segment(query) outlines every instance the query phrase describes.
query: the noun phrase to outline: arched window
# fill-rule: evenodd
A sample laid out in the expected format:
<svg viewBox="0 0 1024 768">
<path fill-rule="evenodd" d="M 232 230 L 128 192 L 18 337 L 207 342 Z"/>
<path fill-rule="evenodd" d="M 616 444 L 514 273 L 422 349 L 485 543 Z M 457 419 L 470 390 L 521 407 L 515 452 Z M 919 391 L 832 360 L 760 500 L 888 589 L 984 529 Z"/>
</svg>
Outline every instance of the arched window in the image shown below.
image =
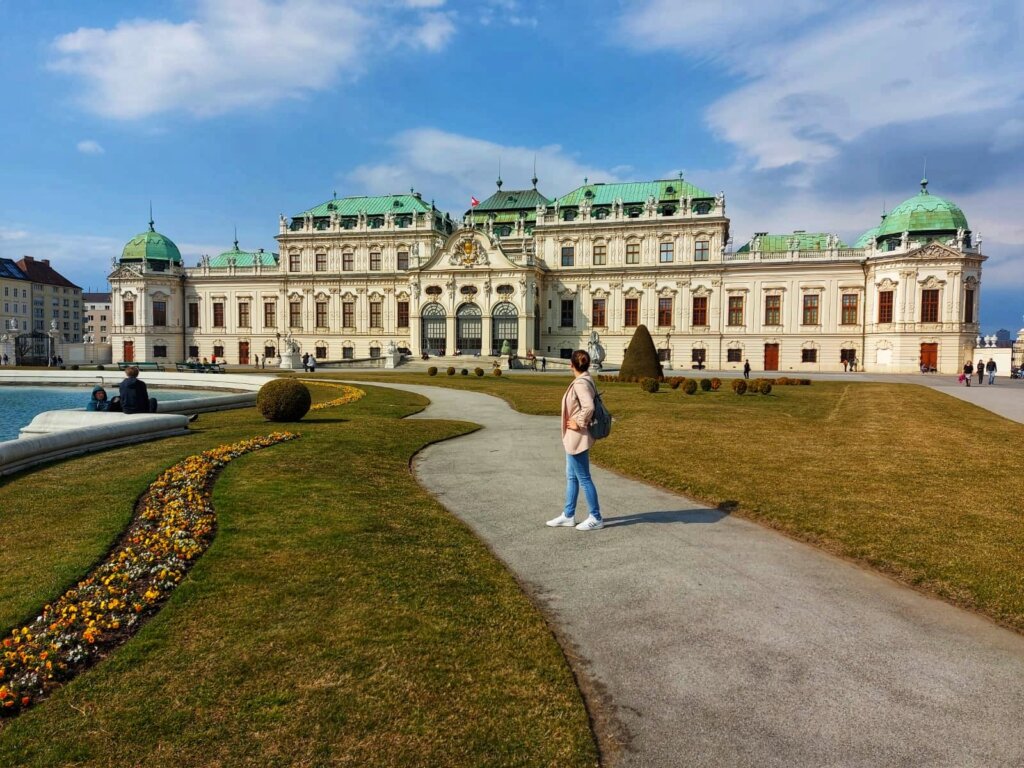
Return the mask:
<svg viewBox="0 0 1024 768">
<path fill-rule="evenodd" d="M 479 354 L 482 350 L 482 311 L 478 305 L 467 302 L 458 307 L 456 314 L 456 326 L 457 330 L 456 349 L 458 354 Z"/>
<path fill-rule="evenodd" d="M 492 307 L 492 327 L 491 354 L 496 355 L 500 354 L 505 341 L 508 341 L 512 351 L 518 350 L 518 333 L 519 325 L 517 308 L 510 301 L 503 301 Z"/>
</svg>

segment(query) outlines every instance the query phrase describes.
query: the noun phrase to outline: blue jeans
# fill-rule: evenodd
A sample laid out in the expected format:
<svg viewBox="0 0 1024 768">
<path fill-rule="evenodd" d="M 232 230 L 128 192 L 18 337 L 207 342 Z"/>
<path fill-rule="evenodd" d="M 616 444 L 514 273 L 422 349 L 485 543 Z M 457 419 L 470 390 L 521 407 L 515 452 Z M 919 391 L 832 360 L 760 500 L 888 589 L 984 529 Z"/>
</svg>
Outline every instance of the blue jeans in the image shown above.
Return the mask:
<svg viewBox="0 0 1024 768">
<path fill-rule="evenodd" d="M 590 514 L 596 519 L 601 520 L 601 516 L 596 488 L 591 478 L 589 462 L 589 450 L 578 454 L 566 454 L 566 500 L 563 514 L 569 518 L 574 517 L 580 486 L 582 486 Z"/>
<path fill-rule="evenodd" d="M 989 378 L 988 382 L 990 386 L 994 384 L 995 375 L 995 371 L 992 371 L 988 373 Z"/>
</svg>

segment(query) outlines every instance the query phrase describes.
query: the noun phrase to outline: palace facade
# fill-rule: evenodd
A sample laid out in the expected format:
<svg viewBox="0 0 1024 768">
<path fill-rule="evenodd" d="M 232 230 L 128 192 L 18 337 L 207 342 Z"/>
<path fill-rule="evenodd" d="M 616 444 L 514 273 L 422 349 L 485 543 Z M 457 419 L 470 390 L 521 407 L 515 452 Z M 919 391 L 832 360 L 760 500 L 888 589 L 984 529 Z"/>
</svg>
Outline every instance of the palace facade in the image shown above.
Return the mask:
<svg viewBox="0 0 1024 768">
<path fill-rule="evenodd" d="M 836 371 L 855 360 L 864 371 L 916 372 L 923 366 L 954 373 L 971 354 L 977 332 L 983 255 L 960 208 L 922 187 L 850 246 L 829 232 L 760 233 L 734 252 L 724 194 L 713 195 L 680 178 L 633 183 L 586 184 L 560 197 L 548 198 L 536 188 L 497 191 L 456 222 L 417 193 L 333 199 L 278 222 L 278 253 L 232 249 L 187 268 L 173 242 L 151 228 L 127 243 L 110 276 L 113 312 L 111 335 L 115 359 L 171 362 L 197 356 L 251 365 L 256 355 L 274 360 L 286 335 L 322 361 L 379 357 L 391 342 L 417 355 L 498 354 L 505 340 L 522 356 L 566 357 L 597 332 L 612 364 L 619 362 L 638 324 L 647 325 L 663 359 L 674 368 L 740 369 L 748 358 L 754 370 Z"/>
</svg>

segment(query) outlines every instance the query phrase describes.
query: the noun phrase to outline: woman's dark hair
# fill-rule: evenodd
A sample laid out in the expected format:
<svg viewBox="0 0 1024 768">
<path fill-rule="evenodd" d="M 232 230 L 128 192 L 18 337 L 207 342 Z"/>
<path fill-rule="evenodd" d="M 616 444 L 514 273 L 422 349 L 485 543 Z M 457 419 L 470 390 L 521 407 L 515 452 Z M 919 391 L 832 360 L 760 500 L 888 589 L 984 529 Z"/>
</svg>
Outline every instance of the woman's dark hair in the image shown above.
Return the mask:
<svg viewBox="0 0 1024 768">
<path fill-rule="evenodd" d="M 572 365 L 577 371 L 586 372 L 589 368 L 591 361 L 590 355 L 585 350 L 575 350 L 571 356 L 571 361 Z"/>
</svg>

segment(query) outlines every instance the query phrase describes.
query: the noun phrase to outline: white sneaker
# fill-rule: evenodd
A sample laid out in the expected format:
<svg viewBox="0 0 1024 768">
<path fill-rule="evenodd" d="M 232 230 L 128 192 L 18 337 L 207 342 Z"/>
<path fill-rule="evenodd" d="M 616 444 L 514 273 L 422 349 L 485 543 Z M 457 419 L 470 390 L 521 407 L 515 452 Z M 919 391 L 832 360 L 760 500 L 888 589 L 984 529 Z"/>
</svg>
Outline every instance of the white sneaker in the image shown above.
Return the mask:
<svg viewBox="0 0 1024 768">
<path fill-rule="evenodd" d="M 576 530 L 585 531 L 597 530 L 603 528 L 603 521 L 599 519 L 595 518 L 591 515 L 581 523 L 575 526 Z"/>
<path fill-rule="evenodd" d="M 575 526 L 575 522 L 574 518 L 565 516 L 564 514 L 560 514 L 559 516 L 546 522 L 546 525 L 550 527 L 570 527 Z"/>
</svg>

